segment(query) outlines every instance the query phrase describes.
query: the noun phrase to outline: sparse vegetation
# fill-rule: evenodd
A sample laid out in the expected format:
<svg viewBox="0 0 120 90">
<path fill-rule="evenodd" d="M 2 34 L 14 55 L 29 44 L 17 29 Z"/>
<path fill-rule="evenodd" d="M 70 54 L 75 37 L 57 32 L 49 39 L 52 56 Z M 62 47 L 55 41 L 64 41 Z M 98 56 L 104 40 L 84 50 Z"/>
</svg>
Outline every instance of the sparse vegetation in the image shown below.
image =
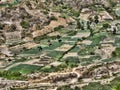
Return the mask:
<svg viewBox="0 0 120 90">
<path fill-rule="evenodd" d="M 116 48 L 116 50 L 112 52 L 113 57 L 120 57 L 120 48 L 118 48 L 120 47 Z"/>
<path fill-rule="evenodd" d="M 7 71 L 0 71 L 0 77 L 1 77 L 12 80 L 23 80 L 28 79 L 26 77 L 22 75 L 23 74 L 19 72 Z"/>
<path fill-rule="evenodd" d="M 29 23 L 27 21 L 23 21 L 20 23 L 23 28 L 28 28 L 29 27 Z"/>
</svg>

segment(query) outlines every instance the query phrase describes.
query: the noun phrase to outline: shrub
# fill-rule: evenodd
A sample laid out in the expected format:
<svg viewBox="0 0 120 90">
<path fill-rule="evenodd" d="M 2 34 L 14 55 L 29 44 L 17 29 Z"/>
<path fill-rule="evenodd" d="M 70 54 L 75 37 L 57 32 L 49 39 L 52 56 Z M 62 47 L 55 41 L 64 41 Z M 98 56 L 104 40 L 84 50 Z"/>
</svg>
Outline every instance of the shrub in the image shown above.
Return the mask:
<svg viewBox="0 0 120 90">
<path fill-rule="evenodd" d="M 78 57 L 68 57 L 62 60 L 61 61 L 65 62 L 69 67 L 73 67 L 77 66 L 80 62 Z"/>
<path fill-rule="evenodd" d="M 120 90 L 120 83 L 116 85 L 111 89 L 114 90 Z"/>
<path fill-rule="evenodd" d="M 85 90 L 111 90 L 111 87 L 108 85 L 103 85 L 98 82 L 93 82 L 95 83 L 91 83 L 88 85 L 83 87 L 82 89 Z"/>
<path fill-rule="evenodd" d="M 54 16 L 52 16 L 51 15 L 50 20 L 56 20 L 58 19 Z"/>
<path fill-rule="evenodd" d="M 59 26 L 54 28 L 55 31 L 59 30 L 65 27 L 61 25 L 59 25 Z"/>
<path fill-rule="evenodd" d="M 80 13 L 79 11 L 72 10 L 71 13 L 73 13 L 73 16 L 78 17 L 79 17 Z"/>
<path fill-rule="evenodd" d="M 39 71 L 48 73 L 60 71 L 67 67 L 67 65 L 65 64 L 61 64 L 58 66 L 51 66 L 47 67 L 49 66 L 41 68 L 41 70 Z"/>
<path fill-rule="evenodd" d="M 57 88 L 57 90 L 73 90 L 71 87 L 66 85 L 67 86 L 62 86 Z"/>
<path fill-rule="evenodd" d="M 23 21 L 19 24 L 24 28 L 28 28 L 29 26 L 29 22 L 25 21 Z"/>
<path fill-rule="evenodd" d="M 120 57 L 120 47 L 117 47 L 115 51 L 112 52 L 112 56 L 115 57 Z"/>
<path fill-rule="evenodd" d="M 103 26 L 104 30 L 105 29 L 112 27 L 107 23 L 104 23 Z"/>
<path fill-rule="evenodd" d="M 14 80 L 12 79 L 17 80 L 25 80 L 27 78 L 24 76 L 19 72 L 7 71 L 0 71 L 0 77 L 7 78 L 7 79 L 11 79 Z"/>
<path fill-rule="evenodd" d="M 47 55 L 47 56 L 52 57 L 56 60 L 57 60 L 62 56 L 64 52 L 60 51 L 51 51 L 53 52 L 49 52 Z"/>
<path fill-rule="evenodd" d="M 66 34 L 68 34 L 68 36 L 73 36 L 77 34 L 77 31 L 70 31 Z"/>
<path fill-rule="evenodd" d="M 14 72 L 18 72 L 24 74 L 28 74 L 34 72 L 41 71 L 39 70 L 43 67 L 39 66 L 33 65 L 24 64 L 20 64 L 20 65 L 10 68 L 9 71 Z"/>
</svg>

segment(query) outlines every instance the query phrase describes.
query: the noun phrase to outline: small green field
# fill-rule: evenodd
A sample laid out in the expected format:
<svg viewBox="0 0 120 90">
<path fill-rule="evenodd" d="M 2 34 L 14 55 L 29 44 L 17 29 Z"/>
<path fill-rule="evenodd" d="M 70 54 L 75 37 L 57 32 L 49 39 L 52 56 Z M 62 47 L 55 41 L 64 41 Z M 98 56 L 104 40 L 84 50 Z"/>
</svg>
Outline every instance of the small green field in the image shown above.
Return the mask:
<svg viewBox="0 0 120 90">
<path fill-rule="evenodd" d="M 42 67 L 34 65 L 22 64 L 19 65 L 11 68 L 10 67 L 9 71 L 18 72 L 23 73 L 21 74 L 26 74 L 34 72 L 39 71 Z"/>
<path fill-rule="evenodd" d="M 53 66 L 43 66 L 45 67 L 41 66 L 34 65 L 24 64 L 20 64 L 16 66 L 9 69 L 8 71 L 16 73 L 17 72 L 23 74 L 28 74 L 36 72 L 41 72 L 48 73 L 60 71 L 65 69 L 66 67 L 67 69 L 67 65 L 65 63 L 61 63 L 60 65 L 55 67 Z"/>
</svg>

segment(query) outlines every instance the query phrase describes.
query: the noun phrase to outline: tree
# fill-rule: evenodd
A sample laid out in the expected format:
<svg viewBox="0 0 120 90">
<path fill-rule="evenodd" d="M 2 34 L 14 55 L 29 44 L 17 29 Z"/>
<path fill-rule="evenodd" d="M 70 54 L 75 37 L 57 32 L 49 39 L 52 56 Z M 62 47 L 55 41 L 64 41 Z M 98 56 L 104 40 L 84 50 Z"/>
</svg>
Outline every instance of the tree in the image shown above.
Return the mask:
<svg viewBox="0 0 120 90">
<path fill-rule="evenodd" d="M 12 24 L 10 27 L 10 31 L 15 31 L 17 29 L 16 25 Z"/>
<path fill-rule="evenodd" d="M 80 29 L 81 29 L 82 26 L 78 18 L 77 23 L 77 27 L 75 28 Z"/>
<path fill-rule="evenodd" d="M 105 29 L 112 27 L 107 23 L 104 23 L 103 26 L 104 30 Z"/>
<path fill-rule="evenodd" d="M 83 30 L 84 30 L 84 24 L 83 20 L 80 24 L 80 29 Z"/>
<path fill-rule="evenodd" d="M 91 36 L 95 35 L 93 33 L 93 29 L 90 28 L 90 36 Z"/>
<path fill-rule="evenodd" d="M 60 43 L 63 41 L 60 39 L 57 41 Z"/>
<path fill-rule="evenodd" d="M 8 61 L 9 62 L 13 61 L 9 58 Z"/>
<path fill-rule="evenodd" d="M 109 4 L 110 3 L 112 7 L 115 7 L 117 3 L 113 0 L 109 0 Z"/>
<path fill-rule="evenodd" d="M 28 49 L 25 47 L 23 47 L 23 50 L 26 51 Z"/>
<path fill-rule="evenodd" d="M 90 23 L 91 24 L 92 24 L 93 20 L 90 16 L 88 19 Z"/>
<path fill-rule="evenodd" d="M 0 23 L 0 29 L 3 29 L 3 24 Z"/>
<path fill-rule="evenodd" d="M 113 34 L 116 34 L 117 30 L 117 28 L 115 27 L 113 27 Z"/>
<path fill-rule="evenodd" d="M 59 35 L 57 35 L 57 39 L 60 39 L 62 37 Z"/>
<path fill-rule="evenodd" d="M 39 51 L 42 51 L 43 48 L 40 46 L 38 47 Z"/>
<path fill-rule="evenodd" d="M 53 20 L 57 21 L 57 19 L 53 14 L 50 18 L 50 21 Z"/>
<path fill-rule="evenodd" d="M 57 35 L 58 42 L 61 43 L 62 42 L 61 37 L 60 35 Z"/>
<path fill-rule="evenodd" d="M 74 89 L 75 90 L 80 90 L 80 88 L 76 86 Z"/>
<path fill-rule="evenodd" d="M 52 42 L 50 41 L 52 40 L 48 40 L 48 43 Z"/>
<path fill-rule="evenodd" d="M 84 30 L 84 26 L 81 26 L 81 30 Z"/>
<path fill-rule="evenodd" d="M 94 21 L 97 25 L 99 21 L 99 19 L 98 15 L 95 15 L 94 19 L 95 19 Z"/>
<path fill-rule="evenodd" d="M 92 28 L 90 26 L 90 21 L 87 21 L 87 29 L 88 29 Z"/>
<path fill-rule="evenodd" d="M 50 46 L 52 45 L 51 40 L 48 40 L 49 47 Z"/>
</svg>

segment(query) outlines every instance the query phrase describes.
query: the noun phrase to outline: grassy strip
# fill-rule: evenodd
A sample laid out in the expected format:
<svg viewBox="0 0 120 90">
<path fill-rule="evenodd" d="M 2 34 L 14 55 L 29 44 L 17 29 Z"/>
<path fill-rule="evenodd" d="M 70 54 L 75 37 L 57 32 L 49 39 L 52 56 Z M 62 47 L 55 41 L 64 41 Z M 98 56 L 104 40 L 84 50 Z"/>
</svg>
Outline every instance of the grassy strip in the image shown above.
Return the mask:
<svg viewBox="0 0 120 90">
<path fill-rule="evenodd" d="M 6 78 L 12 80 L 23 80 L 28 79 L 19 72 L 9 71 L 0 71 L 0 77 Z"/>
<path fill-rule="evenodd" d="M 24 64 L 20 64 L 20 65 L 10 68 L 9 71 L 23 73 L 21 74 L 26 74 L 35 72 L 39 71 L 42 67 L 40 66 L 32 65 Z"/>
</svg>

